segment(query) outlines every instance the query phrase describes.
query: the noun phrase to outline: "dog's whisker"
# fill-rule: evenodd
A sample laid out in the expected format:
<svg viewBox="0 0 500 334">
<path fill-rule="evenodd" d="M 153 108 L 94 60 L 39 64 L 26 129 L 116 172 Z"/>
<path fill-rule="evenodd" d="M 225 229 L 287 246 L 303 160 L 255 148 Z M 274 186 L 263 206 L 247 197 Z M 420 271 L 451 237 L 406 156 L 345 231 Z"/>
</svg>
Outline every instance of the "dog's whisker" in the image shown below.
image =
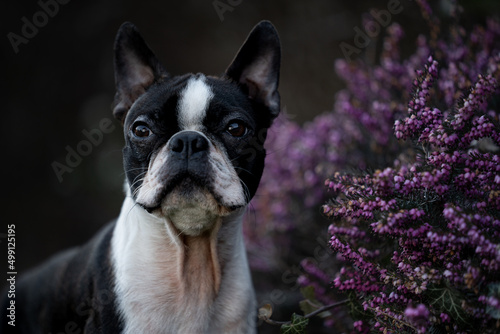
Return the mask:
<svg viewBox="0 0 500 334">
<path fill-rule="evenodd" d="M 135 195 L 136 197 L 140 190 L 143 192 L 141 193 L 144 198 L 148 198 L 150 196 L 148 195 L 152 193 L 156 190 L 152 188 L 146 189 L 141 185 L 141 186 L 137 188 L 135 192 Z"/>
<path fill-rule="evenodd" d="M 135 184 L 141 183 L 137 188 L 138 190 L 141 186 L 142 188 L 142 184 L 145 178 L 145 174 L 143 175 L 138 175 L 131 184 L 130 187 L 133 188 L 137 185 Z"/>
<path fill-rule="evenodd" d="M 234 167 L 235 170 L 240 170 L 245 172 L 253 176 L 255 174 L 253 173 L 247 169 L 240 167 Z"/>
<path fill-rule="evenodd" d="M 144 172 L 145 174 L 146 172 L 143 167 L 138 167 L 136 168 L 130 168 L 125 170 L 121 173 L 120 174 L 121 176 L 125 176 L 128 174 L 126 173 L 137 171 L 139 170 Z"/>
<path fill-rule="evenodd" d="M 142 184 L 145 178 L 145 176 L 141 177 L 139 177 L 130 185 L 132 189 L 133 188 L 137 185 L 136 184 L 142 183 L 136 188 L 138 189 L 142 187 Z"/>
<path fill-rule="evenodd" d="M 144 180 L 147 172 L 145 171 L 136 176 L 129 187 L 134 188 L 137 183 L 145 181 Z"/>
<path fill-rule="evenodd" d="M 244 195 L 246 203 L 249 203 L 251 199 L 250 192 L 249 188 L 248 187 L 245 182 L 241 181 L 241 183 L 243 187 Z"/>
<path fill-rule="evenodd" d="M 126 214 L 127 218 L 129 217 L 132 211 L 135 207 L 139 205 L 136 201 L 134 204 L 134 206 L 133 204 L 129 210 L 128 210 Z"/>
</svg>

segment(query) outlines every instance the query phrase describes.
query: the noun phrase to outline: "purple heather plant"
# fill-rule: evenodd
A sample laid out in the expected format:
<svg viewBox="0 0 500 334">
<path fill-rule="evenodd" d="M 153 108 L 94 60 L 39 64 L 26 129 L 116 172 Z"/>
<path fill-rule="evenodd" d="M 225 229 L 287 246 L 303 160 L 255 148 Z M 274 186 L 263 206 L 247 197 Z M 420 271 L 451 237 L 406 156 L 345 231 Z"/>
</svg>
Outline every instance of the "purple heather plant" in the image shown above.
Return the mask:
<svg viewBox="0 0 500 334">
<path fill-rule="evenodd" d="M 333 283 L 336 290 L 348 294 L 355 319 L 353 326 L 360 332 L 376 331 L 406 333 L 424 332 L 455 333 L 499 333 L 500 328 L 500 158 L 498 150 L 500 143 L 500 113 L 497 106 L 487 102 L 498 103 L 498 81 L 500 74 L 500 49 L 491 49 L 491 54 L 474 57 L 473 48 L 462 46 L 460 58 L 455 55 L 441 58 L 442 67 L 430 56 L 424 70 L 417 72 L 413 95 L 408 104 L 408 116 L 394 123 L 395 136 L 399 139 L 412 140 L 421 151 L 415 162 L 395 162 L 395 166 L 364 175 L 338 174 L 326 182 L 329 188 L 339 194 L 330 204 L 324 206 L 324 212 L 335 220 L 329 228 L 331 236 L 330 244 L 344 263 Z M 490 22 L 490 26 L 497 30 L 475 30 L 469 41 L 474 44 L 487 40 L 488 33 L 499 34 L 498 24 Z M 482 66 L 468 62 L 480 59 Z M 441 49 L 451 50 L 441 43 Z M 463 82 L 472 83 L 469 88 Z"/>
<path fill-rule="evenodd" d="M 257 215 L 245 226 L 251 264 L 256 269 L 270 270 L 284 259 L 288 264 L 300 257 L 304 258 L 299 284 L 315 286 L 317 301 L 327 305 L 345 295 L 350 299 L 351 329 L 362 333 L 373 331 L 400 333 L 499 333 L 500 329 L 500 104 L 498 85 L 500 78 L 500 23 L 489 18 L 484 26 L 476 26 L 469 33 L 455 21 L 444 33 L 426 0 L 418 3 L 430 28 L 430 38 L 418 36 L 416 53 L 404 60 L 398 46 L 405 33 L 397 23 L 388 27 L 377 66 L 360 61 L 336 60 L 335 69 L 347 87 L 338 93 L 333 111 L 322 115 L 302 127 L 282 117 L 270 131 L 267 164 L 260 191 L 252 202 Z M 336 197 L 323 207 L 324 214 L 334 220 L 328 229 L 331 248 L 335 253 L 329 261 L 316 261 L 311 250 L 301 246 L 307 238 L 314 240 L 321 233 L 317 207 L 327 199 L 322 187 L 326 179 L 327 188 Z M 346 321 L 330 316 L 325 324 L 344 326 Z M 375 172 L 345 173 L 351 167 L 362 169 L 375 168 Z M 455 6 L 452 15 L 458 15 L 459 7 Z M 285 256 L 292 248 L 294 255 Z"/>
<path fill-rule="evenodd" d="M 437 61 L 430 57 L 424 71 L 418 73 L 413 96 L 408 105 L 408 117 L 394 122 L 395 137 L 413 140 L 423 150 L 415 163 L 401 163 L 396 161 L 395 166 L 362 176 L 338 173 L 327 182 L 328 187 L 340 195 L 324 208 L 324 212 L 336 221 L 329 227 L 331 245 L 345 263 L 333 283 L 337 290 L 348 294 L 356 313 L 354 327 L 361 332 L 374 328 L 388 332 L 424 332 L 429 329 L 451 333 L 499 333 L 500 326 L 500 157 L 497 153 L 500 142 L 499 112 L 488 108 L 489 97 L 498 93 L 497 79 L 500 73 L 499 52 L 491 58 L 485 75 L 479 75 L 469 92 L 455 104 L 455 108 L 443 110 L 428 106 L 437 92 L 435 88 L 440 71 Z M 473 142 L 488 140 L 491 153 L 474 147 Z"/>
</svg>

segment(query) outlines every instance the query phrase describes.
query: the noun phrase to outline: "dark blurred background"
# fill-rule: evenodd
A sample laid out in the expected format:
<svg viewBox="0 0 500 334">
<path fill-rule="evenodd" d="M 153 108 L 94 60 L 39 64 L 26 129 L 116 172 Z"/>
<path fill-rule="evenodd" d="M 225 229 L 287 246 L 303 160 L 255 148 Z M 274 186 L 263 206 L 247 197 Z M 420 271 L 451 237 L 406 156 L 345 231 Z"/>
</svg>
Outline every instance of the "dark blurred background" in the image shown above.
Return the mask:
<svg viewBox="0 0 500 334">
<path fill-rule="evenodd" d="M 145 38 L 172 75 L 188 72 L 223 73 L 252 27 L 262 19 L 271 20 L 280 33 L 283 51 L 280 89 L 283 106 L 291 117 L 300 123 L 310 120 L 316 115 L 332 108 L 335 94 L 343 85 L 334 72 L 334 59 L 344 57 L 339 46 L 342 41 L 353 44 L 354 26 L 362 27 L 363 14 L 372 9 L 386 9 L 389 0 L 338 1 L 326 0 L 301 1 L 297 0 L 243 0 L 219 16 L 214 4 L 228 1 L 159 1 L 147 0 L 139 1 L 76 1 L 60 4 L 57 13 L 43 21 L 41 2 L 23 0 L 3 2 L 0 16 L 2 71 L 0 86 L 1 102 L 1 169 L 2 198 L 0 240 L 2 269 L 7 266 L 6 237 L 8 224 L 16 224 L 16 270 L 21 273 L 59 250 L 85 242 L 104 224 L 118 215 L 123 197 L 123 174 L 121 162 L 122 133 L 120 124 L 112 118 L 110 107 L 114 93 L 113 42 L 116 31 L 122 22 L 131 21 L 137 25 Z M 53 162 L 65 164 L 68 147 L 75 150 L 85 137 L 83 132 L 97 129 L 104 118 L 112 120 L 115 130 L 103 134 L 101 143 L 93 146 L 91 152 L 70 172 L 62 173 L 62 182 L 53 170 Z M 416 35 L 424 24 L 413 1 L 401 0 L 402 12 L 392 17 L 391 22 L 399 22 L 411 37 Z M 499 14 L 500 6 L 498 0 L 469 1 L 462 1 L 470 23 L 481 22 L 487 14 Z M 32 23 L 35 16 L 42 23 L 37 32 L 20 44 L 16 53 L 9 38 L 14 33 L 21 37 L 26 20 Z M 368 47 L 359 55 L 366 58 L 370 51 Z M 414 38 L 408 38 L 412 51 Z"/>
</svg>

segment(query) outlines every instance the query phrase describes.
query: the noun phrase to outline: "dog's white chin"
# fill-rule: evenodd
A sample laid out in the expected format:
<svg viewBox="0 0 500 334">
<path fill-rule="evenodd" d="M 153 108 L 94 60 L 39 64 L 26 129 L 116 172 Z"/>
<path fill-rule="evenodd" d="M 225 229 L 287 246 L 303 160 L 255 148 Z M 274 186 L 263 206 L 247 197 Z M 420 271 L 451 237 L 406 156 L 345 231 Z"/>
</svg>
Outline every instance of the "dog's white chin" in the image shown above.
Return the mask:
<svg viewBox="0 0 500 334">
<path fill-rule="evenodd" d="M 218 219 L 227 215 L 231 212 L 226 208 L 220 205 L 212 194 L 207 189 L 198 189 L 187 191 L 178 187 L 172 191 L 162 200 L 161 211 L 165 218 L 169 220 L 181 234 L 192 236 L 198 236 L 213 229 Z"/>
</svg>

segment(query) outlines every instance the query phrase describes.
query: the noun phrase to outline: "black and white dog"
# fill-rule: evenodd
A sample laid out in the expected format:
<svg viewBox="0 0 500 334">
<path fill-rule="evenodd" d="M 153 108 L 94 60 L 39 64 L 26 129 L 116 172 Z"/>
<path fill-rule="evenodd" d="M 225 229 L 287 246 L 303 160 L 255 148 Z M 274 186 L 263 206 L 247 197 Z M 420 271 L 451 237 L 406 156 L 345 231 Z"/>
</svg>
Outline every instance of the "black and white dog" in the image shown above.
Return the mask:
<svg viewBox="0 0 500 334">
<path fill-rule="evenodd" d="M 256 303 L 245 251 L 242 232 L 242 217 L 250 200 L 256 192 L 264 167 L 265 151 L 263 147 L 268 128 L 281 109 L 278 90 L 280 55 L 279 37 L 271 23 L 263 21 L 254 28 L 232 63 L 220 78 L 201 74 L 169 75 L 148 47 L 133 24 L 124 23 L 119 30 L 115 44 L 115 76 L 117 90 L 113 115 L 124 125 L 125 144 L 123 154 L 126 177 L 126 197 L 118 219 L 106 227 L 86 245 L 60 254 L 19 280 L 16 291 L 16 327 L 11 327 L 7 322 L 5 297 L 2 307 L 2 325 L 5 333 L 129 333 L 255 333 Z"/>
</svg>

